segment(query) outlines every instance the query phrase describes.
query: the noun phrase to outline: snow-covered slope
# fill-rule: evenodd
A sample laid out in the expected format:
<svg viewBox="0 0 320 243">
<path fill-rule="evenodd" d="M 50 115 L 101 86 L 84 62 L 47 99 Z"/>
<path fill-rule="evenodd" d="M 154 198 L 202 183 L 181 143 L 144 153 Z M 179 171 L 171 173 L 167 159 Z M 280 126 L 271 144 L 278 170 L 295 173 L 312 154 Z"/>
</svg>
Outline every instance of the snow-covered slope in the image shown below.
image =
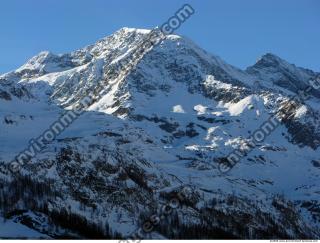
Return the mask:
<svg viewBox="0 0 320 243">
<path fill-rule="evenodd" d="M 21 151 L 27 147 L 30 139 L 38 137 L 65 111 L 98 85 L 104 85 L 103 96 L 89 107 L 84 114 L 24 166 L 19 174 L 14 177 L 2 166 L 0 177 L 0 206 L 3 217 L 14 220 L 51 237 L 102 237 L 127 237 L 144 224 L 143 220 L 156 212 L 162 205 L 168 203 L 184 186 L 192 189 L 183 201 L 181 207 L 165 217 L 155 229 L 143 237 L 192 238 L 320 238 L 320 196 L 319 183 L 320 161 L 319 92 L 313 88 L 307 101 L 295 100 L 297 109 L 292 110 L 288 105 L 293 96 L 308 85 L 309 79 L 316 79 L 319 73 L 296 67 L 271 54 L 266 54 L 256 64 L 244 71 L 225 63 L 221 58 L 207 53 L 188 39 L 175 35 L 168 35 L 160 44 L 144 55 L 138 64 L 120 82 L 111 82 L 109 74 L 116 64 L 130 57 L 130 53 L 150 31 L 124 28 L 92 45 L 68 54 L 60 55 L 44 52 L 34 57 L 17 70 L 0 76 L 0 163 L 5 166 Z M 279 126 L 226 174 L 219 172 L 219 162 L 224 161 L 229 153 L 249 142 L 250 136 L 274 114 L 280 111 L 288 113 Z M 47 222 L 45 227 L 38 223 L 41 217 Z M 119 71 L 114 70 L 115 77 Z"/>
</svg>

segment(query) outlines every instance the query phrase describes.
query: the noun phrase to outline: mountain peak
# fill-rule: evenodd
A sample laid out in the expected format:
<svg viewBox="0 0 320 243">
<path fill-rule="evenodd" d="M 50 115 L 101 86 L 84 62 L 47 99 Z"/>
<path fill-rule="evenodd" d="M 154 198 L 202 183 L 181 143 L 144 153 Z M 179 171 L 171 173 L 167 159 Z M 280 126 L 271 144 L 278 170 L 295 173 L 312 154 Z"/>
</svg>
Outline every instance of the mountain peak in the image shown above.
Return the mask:
<svg viewBox="0 0 320 243">
<path fill-rule="evenodd" d="M 317 73 L 307 69 L 299 67 L 295 65 L 290 63 L 283 59 L 271 53 L 266 53 L 253 65 L 247 68 L 246 72 L 254 76 L 259 80 L 264 80 L 266 84 L 276 85 L 296 93 L 300 90 L 305 89 L 308 85 L 308 80 L 313 79 L 317 76 Z M 319 91 L 313 89 L 312 94 L 315 96 L 320 97 Z"/>
<path fill-rule="evenodd" d="M 147 34 L 152 30 L 146 29 L 132 28 L 128 27 L 124 27 L 122 28 L 117 31 L 116 30 L 116 34 L 118 32 L 123 32 L 127 33 L 134 32 L 145 34 Z"/>
<path fill-rule="evenodd" d="M 57 58 L 59 58 L 59 56 L 52 53 L 48 51 L 43 51 L 41 52 L 30 59 L 26 63 L 16 70 L 16 72 L 23 72 L 26 70 L 50 71 L 46 69 L 48 69 L 49 68 L 51 72 L 51 67 L 49 67 L 50 65 L 54 63 Z"/>
<path fill-rule="evenodd" d="M 289 64 L 286 61 L 276 55 L 272 53 L 267 53 L 263 55 L 262 55 L 253 66 L 264 66 L 262 67 L 277 66 L 283 64 Z"/>
<path fill-rule="evenodd" d="M 28 61 L 25 65 L 34 65 L 38 63 L 42 63 L 46 62 L 50 59 L 54 57 L 55 57 L 57 56 L 49 51 L 41 51 L 41 52 L 33 57 L 29 60 Z"/>
</svg>

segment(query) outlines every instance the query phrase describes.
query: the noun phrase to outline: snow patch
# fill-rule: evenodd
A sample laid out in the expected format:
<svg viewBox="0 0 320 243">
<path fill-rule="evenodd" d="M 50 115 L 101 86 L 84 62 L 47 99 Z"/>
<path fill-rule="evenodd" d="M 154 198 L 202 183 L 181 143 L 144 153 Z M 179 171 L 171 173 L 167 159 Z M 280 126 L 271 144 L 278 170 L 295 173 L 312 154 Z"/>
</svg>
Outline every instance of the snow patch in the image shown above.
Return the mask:
<svg viewBox="0 0 320 243">
<path fill-rule="evenodd" d="M 304 105 L 302 105 L 302 107 L 301 105 L 295 113 L 295 116 L 294 117 L 298 119 L 303 117 L 307 112 L 308 110 L 306 106 Z"/>
<path fill-rule="evenodd" d="M 4 218 L 0 217 L 0 238 L 29 238 L 34 239 L 49 238 L 48 236 L 40 233 L 21 224 L 15 222 L 11 220 L 5 220 Z"/>
<path fill-rule="evenodd" d="M 182 106 L 180 105 L 175 105 L 177 106 L 173 106 L 173 110 L 171 110 L 175 113 L 186 113 Z"/>
<path fill-rule="evenodd" d="M 238 116 L 244 112 L 248 110 L 255 110 L 256 115 L 260 115 L 260 113 L 259 108 L 263 108 L 263 101 L 256 95 L 251 95 L 241 100 L 237 103 L 233 104 L 234 103 L 228 103 L 228 105 L 227 105 L 230 115 L 234 116 Z"/>
<path fill-rule="evenodd" d="M 194 110 L 198 112 L 196 113 L 199 115 L 205 114 L 207 109 L 207 107 L 200 104 L 199 104 L 195 106 L 194 105 Z"/>
</svg>

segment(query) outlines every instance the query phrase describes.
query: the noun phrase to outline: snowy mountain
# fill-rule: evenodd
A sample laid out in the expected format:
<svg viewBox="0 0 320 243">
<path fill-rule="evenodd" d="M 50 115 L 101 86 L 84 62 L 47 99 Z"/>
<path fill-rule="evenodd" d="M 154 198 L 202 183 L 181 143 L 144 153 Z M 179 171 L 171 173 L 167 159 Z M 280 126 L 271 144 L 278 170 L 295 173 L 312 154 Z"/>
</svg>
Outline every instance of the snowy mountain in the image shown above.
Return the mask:
<svg viewBox="0 0 320 243">
<path fill-rule="evenodd" d="M 218 57 L 207 53 L 191 41 L 178 35 L 168 35 L 161 43 L 145 54 L 136 66 L 119 82 L 112 82 L 121 74 L 114 68 L 118 63 L 131 58 L 130 54 L 148 34 L 149 30 L 124 28 L 94 44 L 68 54 L 58 55 L 43 51 L 16 70 L 0 76 L 0 217 L 6 218 L 5 228 L 18 224 L 22 232 L 11 237 L 52 238 L 130 238 L 152 214 L 159 217 L 153 231 L 143 233 L 143 238 L 258 238 L 262 239 L 281 238 L 320 238 L 320 158 L 319 150 L 320 142 L 320 91 L 313 87 L 307 99 L 293 99 L 309 86 L 309 80 L 317 80 L 320 74 L 291 64 L 272 54 L 266 54 L 252 66 L 242 70 L 228 64 Z M 103 97 L 89 106 L 76 121 L 54 140 L 45 144 L 41 152 L 27 162 L 18 173 L 12 174 L 7 166 L 17 155 L 31 144 L 62 115 L 98 85 L 104 85 Z M 227 174 L 219 171 L 219 163 L 226 160 L 227 155 L 250 142 L 250 136 L 275 114 L 280 111 L 288 115 L 280 118 L 281 124 L 245 156 Z M 179 207 L 167 214 L 160 211 L 161 207 L 176 198 L 183 188 L 190 189 L 179 202 Z M 10 237 L 9 233 L 0 231 L 0 237 Z M 290 107 L 294 102 L 296 109 Z"/>
</svg>

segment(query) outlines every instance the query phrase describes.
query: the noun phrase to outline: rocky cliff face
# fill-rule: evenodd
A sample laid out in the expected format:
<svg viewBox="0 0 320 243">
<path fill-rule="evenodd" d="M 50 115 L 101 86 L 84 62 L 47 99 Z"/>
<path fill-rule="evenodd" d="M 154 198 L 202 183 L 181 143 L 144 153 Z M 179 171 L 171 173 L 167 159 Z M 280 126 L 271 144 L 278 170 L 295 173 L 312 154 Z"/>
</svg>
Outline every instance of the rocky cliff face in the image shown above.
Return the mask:
<svg viewBox="0 0 320 243">
<path fill-rule="evenodd" d="M 319 90 L 312 88 L 307 99 L 292 99 L 309 86 L 309 80 L 316 80 L 320 73 L 297 67 L 271 54 L 264 55 L 257 63 L 245 70 L 241 70 L 226 63 L 218 57 L 208 54 L 189 40 L 176 35 L 170 35 L 145 55 L 129 74 L 118 82 L 111 82 L 111 69 L 118 63 L 130 57 L 130 53 L 150 31 L 124 28 L 92 45 L 68 54 L 60 55 L 44 52 L 34 57 L 17 70 L 0 76 L 0 164 L 0 205 L 2 216 L 31 228 L 49 237 L 100 238 L 129 237 L 153 214 L 161 217 L 156 226 L 142 237 L 150 238 L 320 238 L 319 148 L 320 144 L 319 111 Z M 93 103 L 71 126 L 49 143 L 15 175 L 8 172 L 6 165 L 44 131 L 88 92 L 101 84 L 105 87 L 102 98 Z M 286 113 L 279 126 L 261 141 L 226 174 L 219 172 L 219 161 L 223 161 L 229 153 L 249 143 L 251 135 L 273 115 L 280 111 Z M 164 216 L 160 208 L 174 199 L 186 187 L 190 190 L 179 201 L 179 207 Z M 296 104 L 292 110 L 292 100 Z"/>
</svg>

